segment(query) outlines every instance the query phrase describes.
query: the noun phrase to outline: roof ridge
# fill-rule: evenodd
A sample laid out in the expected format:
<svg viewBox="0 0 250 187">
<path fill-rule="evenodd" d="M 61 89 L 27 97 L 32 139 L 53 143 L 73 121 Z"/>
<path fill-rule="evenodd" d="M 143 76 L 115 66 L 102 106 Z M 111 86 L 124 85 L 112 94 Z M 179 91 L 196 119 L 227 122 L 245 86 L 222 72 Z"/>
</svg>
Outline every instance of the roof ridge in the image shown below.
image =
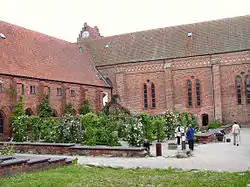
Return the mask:
<svg viewBox="0 0 250 187">
<path fill-rule="evenodd" d="M 98 39 L 92 39 L 92 41 L 96 41 L 101 40 L 113 38 L 121 36 L 136 34 L 138 33 L 151 32 L 157 31 L 163 29 L 167 29 L 179 27 L 189 26 L 193 25 L 200 24 L 208 23 L 217 21 L 230 20 L 239 18 L 246 17 L 250 16 L 250 14 L 248 14 L 246 15 L 230 17 L 218 18 L 220 19 L 207 20 L 196 22 L 183 24 L 179 24 L 165 27 L 150 29 L 138 31 L 131 32 L 119 34 L 108 36 L 104 36 Z"/>
</svg>

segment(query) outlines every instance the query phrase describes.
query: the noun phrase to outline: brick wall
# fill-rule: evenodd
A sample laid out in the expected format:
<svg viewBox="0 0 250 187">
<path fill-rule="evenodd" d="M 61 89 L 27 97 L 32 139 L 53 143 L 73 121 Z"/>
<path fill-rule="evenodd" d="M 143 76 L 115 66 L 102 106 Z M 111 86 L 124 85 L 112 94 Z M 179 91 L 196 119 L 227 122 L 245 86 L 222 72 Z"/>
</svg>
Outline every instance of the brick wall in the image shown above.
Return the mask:
<svg viewBox="0 0 250 187">
<path fill-rule="evenodd" d="M 51 81 L 42 81 L 35 79 L 18 78 L 9 76 L 0 76 L 0 81 L 2 82 L 3 88 L 2 93 L 0 93 L 0 111 L 4 119 L 4 133 L 0 135 L 0 139 L 7 139 L 10 135 L 9 131 L 10 131 L 8 118 L 11 114 L 13 107 L 18 101 L 20 96 L 22 96 L 24 104 L 24 109 L 29 111 L 29 114 L 36 115 L 38 111 L 38 105 L 42 100 L 43 94 L 48 94 L 50 89 L 50 103 L 51 107 L 55 110 L 55 115 L 58 116 L 64 115 L 65 105 L 71 103 L 76 113 L 78 113 L 84 99 L 88 99 L 92 108 L 98 112 L 103 106 L 102 97 L 102 92 L 108 93 L 109 101 L 111 97 L 111 89 L 107 88 L 98 87 L 85 85 L 73 84 Z M 30 94 L 30 86 L 35 86 L 35 94 L 33 95 Z M 57 88 L 62 88 L 62 96 L 57 95 Z M 70 89 L 75 89 L 75 96 L 72 98 Z M 12 88 L 16 94 L 11 94 L 9 90 Z M 24 94 L 23 92 L 22 84 L 24 87 Z"/>
<path fill-rule="evenodd" d="M 245 91 L 242 91 L 242 97 L 244 101 L 239 106 L 236 102 L 235 76 L 244 71 L 244 76 L 250 75 L 250 51 L 239 52 L 216 55 L 209 55 L 194 57 L 165 60 L 132 63 L 113 65 L 98 67 L 98 69 L 104 76 L 112 81 L 113 87 L 113 93 L 120 95 L 120 103 L 135 113 L 144 112 L 152 114 L 157 114 L 165 112 L 168 109 L 179 111 L 187 111 L 196 114 L 200 125 L 202 121 L 202 114 L 208 114 L 210 120 L 217 119 L 226 122 L 230 122 L 237 121 L 242 124 L 250 124 L 250 104 L 246 104 L 245 95 Z M 143 84 L 153 82 L 156 86 L 156 109 L 150 109 L 145 110 L 143 107 Z M 189 78 L 192 82 L 192 107 L 187 106 L 187 81 Z M 196 97 L 195 80 L 200 79 L 201 105 L 199 106 L 196 105 Z M 150 96 L 150 91 L 147 95 Z"/>
</svg>

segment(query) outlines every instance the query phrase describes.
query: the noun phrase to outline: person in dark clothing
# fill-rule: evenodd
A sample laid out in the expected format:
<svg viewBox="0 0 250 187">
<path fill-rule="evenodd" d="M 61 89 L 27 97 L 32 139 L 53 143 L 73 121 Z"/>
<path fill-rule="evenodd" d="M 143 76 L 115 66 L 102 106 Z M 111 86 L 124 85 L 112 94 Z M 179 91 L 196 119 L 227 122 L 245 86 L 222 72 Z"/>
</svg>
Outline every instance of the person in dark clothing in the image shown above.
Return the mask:
<svg viewBox="0 0 250 187">
<path fill-rule="evenodd" d="M 143 143 L 143 147 L 144 147 L 147 153 L 147 155 L 150 155 L 150 143 L 146 138 Z"/>
<path fill-rule="evenodd" d="M 188 139 L 189 149 L 193 151 L 194 149 L 194 129 L 190 126 L 189 125 L 187 132 L 186 131 L 187 139 Z"/>
</svg>

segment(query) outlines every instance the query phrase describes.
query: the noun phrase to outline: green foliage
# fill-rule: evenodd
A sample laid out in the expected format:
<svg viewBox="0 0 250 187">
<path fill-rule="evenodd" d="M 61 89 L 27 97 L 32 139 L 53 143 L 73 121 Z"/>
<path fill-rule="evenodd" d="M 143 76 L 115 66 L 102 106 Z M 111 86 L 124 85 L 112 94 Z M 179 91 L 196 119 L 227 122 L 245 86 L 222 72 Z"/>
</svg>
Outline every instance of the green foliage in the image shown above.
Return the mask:
<svg viewBox="0 0 250 187">
<path fill-rule="evenodd" d="M 130 146 L 134 146 L 138 147 L 141 146 L 144 140 L 143 129 L 143 125 L 139 120 L 139 123 L 135 117 L 132 117 L 127 120 L 126 128 L 127 134 L 127 139 L 128 143 Z"/>
<path fill-rule="evenodd" d="M 68 143 L 81 143 L 83 140 L 83 134 L 82 130 L 81 117 L 79 116 L 75 116 L 67 115 L 63 117 L 59 120 L 60 129 L 59 138 L 59 142 Z"/>
<path fill-rule="evenodd" d="M 208 129 L 214 129 L 218 128 L 223 125 L 222 122 L 218 121 L 220 120 L 216 120 L 211 122 L 208 124 Z"/>
<path fill-rule="evenodd" d="M 165 129 L 165 123 L 166 123 L 164 119 L 165 118 L 159 117 L 154 117 L 152 120 L 152 125 L 154 129 L 155 134 L 157 138 L 158 143 L 159 142 L 165 139 L 166 138 Z"/>
<path fill-rule="evenodd" d="M 13 118 L 12 124 L 12 128 L 14 132 L 13 140 L 17 142 L 20 142 L 27 141 L 27 124 L 29 120 L 28 116 L 24 115 L 20 116 L 16 118 Z"/>
<path fill-rule="evenodd" d="M 169 139 L 173 138 L 174 132 L 175 134 L 175 129 L 178 124 L 178 120 L 179 114 L 177 112 L 167 111 L 164 116 L 165 122 L 165 132 L 168 139 Z"/>
<path fill-rule="evenodd" d="M 42 121 L 40 129 L 40 133 L 41 139 L 42 140 L 45 142 L 60 142 L 60 125 L 58 120 L 54 118 L 44 118 Z"/>
<path fill-rule="evenodd" d="M 22 96 L 20 96 L 19 101 L 14 107 L 13 112 L 10 118 L 11 118 L 11 122 L 17 118 L 17 117 L 25 115 L 25 113 L 23 105 L 23 100 Z"/>
<path fill-rule="evenodd" d="M 84 139 L 86 144 L 89 145 L 105 145 L 112 146 L 119 145 L 117 133 L 115 133 L 116 128 L 114 123 L 110 122 L 107 116 L 103 115 L 98 118 L 97 114 L 89 113 L 85 115 L 84 115 L 82 119 L 82 122 L 84 130 Z"/>
<path fill-rule="evenodd" d="M 12 155 L 14 151 L 14 144 L 12 143 L 10 144 L 4 143 L 0 150 L 0 155 Z"/>
<path fill-rule="evenodd" d="M 88 100 L 84 100 L 82 105 L 80 109 L 80 114 L 83 115 L 88 114 L 86 113 L 91 113 L 92 111 L 91 107 Z"/>
<path fill-rule="evenodd" d="M 43 117 L 52 117 L 53 115 L 53 110 L 50 105 L 49 100 L 49 95 L 44 95 L 43 98 L 43 100 L 38 107 L 38 116 Z"/>
<path fill-rule="evenodd" d="M 98 116 L 96 114 L 92 113 L 88 113 L 82 117 L 82 121 L 83 129 L 84 129 L 89 126 L 96 127 L 97 127 L 98 121 Z"/>
<path fill-rule="evenodd" d="M 29 140 L 32 141 L 39 141 L 40 135 L 40 130 L 42 122 L 41 118 L 38 116 L 30 116 L 28 122 L 28 128 L 30 131 L 30 133 L 28 135 Z"/>
<path fill-rule="evenodd" d="M 179 116 L 178 121 L 180 125 L 186 128 L 190 125 L 191 125 L 194 130 L 197 131 L 198 129 L 198 123 L 196 117 L 194 115 L 187 112 L 182 112 Z"/>
<path fill-rule="evenodd" d="M 151 143 L 153 139 L 153 127 L 151 122 L 151 118 L 150 115 L 143 113 L 142 112 L 139 116 L 141 120 L 141 122 L 143 125 L 143 130 L 144 138 L 150 141 Z"/>
<path fill-rule="evenodd" d="M 73 114 L 73 110 L 72 106 L 73 108 L 72 104 L 66 104 L 65 109 L 65 115 L 72 115 Z"/>
</svg>

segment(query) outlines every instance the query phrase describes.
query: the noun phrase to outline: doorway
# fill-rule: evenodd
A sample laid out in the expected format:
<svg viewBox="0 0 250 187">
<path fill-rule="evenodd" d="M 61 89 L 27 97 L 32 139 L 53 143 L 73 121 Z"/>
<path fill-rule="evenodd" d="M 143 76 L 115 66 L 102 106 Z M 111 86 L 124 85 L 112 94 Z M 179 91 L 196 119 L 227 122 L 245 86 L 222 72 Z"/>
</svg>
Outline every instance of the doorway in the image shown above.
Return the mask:
<svg viewBox="0 0 250 187">
<path fill-rule="evenodd" d="M 208 126 L 208 121 L 209 117 L 208 119 L 208 114 L 202 114 L 202 126 Z"/>
</svg>

